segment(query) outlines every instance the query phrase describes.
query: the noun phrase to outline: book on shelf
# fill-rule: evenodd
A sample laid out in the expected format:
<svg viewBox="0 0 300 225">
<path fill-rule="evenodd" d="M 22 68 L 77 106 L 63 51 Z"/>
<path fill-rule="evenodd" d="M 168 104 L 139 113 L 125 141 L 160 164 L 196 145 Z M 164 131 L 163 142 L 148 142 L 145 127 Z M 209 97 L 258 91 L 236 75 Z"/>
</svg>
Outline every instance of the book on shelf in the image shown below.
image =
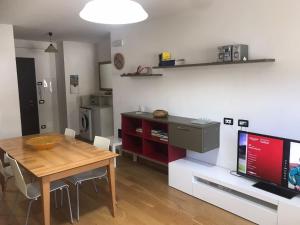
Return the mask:
<svg viewBox="0 0 300 225">
<path fill-rule="evenodd" d="M 136 132 L 139 133 L 143 133 L 143 129 L 141 128 L 136 128 Z"/>
<path fill-rule="evenodd" d="M 151 131 L 151 135 L 155 137 L 157 137 L 161 139 L 165 139 L 168 140 L 168 133 L 161 130 L 157 130 L 153 129 Z"/>
</svg>

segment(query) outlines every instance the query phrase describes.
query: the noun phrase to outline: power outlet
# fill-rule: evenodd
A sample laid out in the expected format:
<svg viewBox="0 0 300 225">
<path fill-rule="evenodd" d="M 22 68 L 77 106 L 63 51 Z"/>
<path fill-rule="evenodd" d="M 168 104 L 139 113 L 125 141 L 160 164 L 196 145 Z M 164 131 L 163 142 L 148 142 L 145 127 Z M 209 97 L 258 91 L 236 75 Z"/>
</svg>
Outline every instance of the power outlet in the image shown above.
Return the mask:
<svg viewBox="0 0 300 225">
<path fill-rule="evenodd" d="M 224 118 L 224 121 L 223 121 L 225 125 L 233 125 L 234 123 L 234 122 L 233 118 Z"/>
<path fill-rule="evenodd" d="M 243 127 L 249 127 L 249 121 L 247 120 L 240 120 L 242 119 L 238 120 L 238 126 Z"/>
</svg>

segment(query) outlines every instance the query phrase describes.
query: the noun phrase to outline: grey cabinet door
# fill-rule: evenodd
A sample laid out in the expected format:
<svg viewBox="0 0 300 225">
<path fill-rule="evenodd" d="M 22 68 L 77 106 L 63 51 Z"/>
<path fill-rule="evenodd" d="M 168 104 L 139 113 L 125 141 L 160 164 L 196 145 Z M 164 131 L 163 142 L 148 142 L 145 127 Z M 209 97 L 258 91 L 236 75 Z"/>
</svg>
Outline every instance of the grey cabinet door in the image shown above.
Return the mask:
<svg viewBox="0 0 300 225">
<path fill-rule="evenodd" d="M 171 145 L 202 153 L 215 149 L 219 147 L 219 124 L 203 128 L 173 123 L 169 123 L 169 142 Z"/>
<path fill-rule="evenodd" d="M 172 123 L 170 124 L 169 125 L 169 143 L 172 145 L 179 147 L 196 151 L 202 151 L 203 141 L 203 130 L 200 128 L 191 127 L 186 125 L 176 124 Z"/>
</svg>

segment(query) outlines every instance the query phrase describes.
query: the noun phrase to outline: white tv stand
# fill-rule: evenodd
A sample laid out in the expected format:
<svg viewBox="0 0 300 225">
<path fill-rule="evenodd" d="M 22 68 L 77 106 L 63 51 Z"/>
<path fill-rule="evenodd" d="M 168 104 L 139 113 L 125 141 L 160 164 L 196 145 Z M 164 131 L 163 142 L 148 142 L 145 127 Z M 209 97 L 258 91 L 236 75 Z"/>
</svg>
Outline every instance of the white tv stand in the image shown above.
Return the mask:
<svg viewBox="0 0 300 225">
<path fill-rule="evenodd" d="M 185 158 L 169 163 L 169 186 L 173 187 L 188 194 L 217 206 L 221 208 L 246 219 L 260 225 L 300 225 L 300 197 L 295 197 L 290 200 L 268 192 L 259 189 L 252 186 L 255 182 L 246 178 L 232 175 L 229 170 L 217 166 L 213 166 L 193 159 Z"/>
</svg>

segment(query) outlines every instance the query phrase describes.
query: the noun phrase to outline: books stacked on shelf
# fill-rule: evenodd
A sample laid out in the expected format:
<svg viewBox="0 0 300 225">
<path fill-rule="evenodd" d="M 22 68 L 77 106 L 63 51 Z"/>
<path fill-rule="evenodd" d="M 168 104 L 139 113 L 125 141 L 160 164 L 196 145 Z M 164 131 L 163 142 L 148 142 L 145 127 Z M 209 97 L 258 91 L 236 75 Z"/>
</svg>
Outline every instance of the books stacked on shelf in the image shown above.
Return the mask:
<svg viewBox="0 0 300 225">
<path fill-rule="evenodd" d="M 136 128 L 136 132 L 140 134 L 144 133 L 143 132 L 143 129 L 141 128 Z"/>
<path fill-rule="evenodd" d="M 165 132 L 161 130 L 157 130 L 153 129 L 151 131 L 151 135 L 155 137 L 157 137 L 162 141 L 168 142 L 168 133 Z"/>
</svg>

